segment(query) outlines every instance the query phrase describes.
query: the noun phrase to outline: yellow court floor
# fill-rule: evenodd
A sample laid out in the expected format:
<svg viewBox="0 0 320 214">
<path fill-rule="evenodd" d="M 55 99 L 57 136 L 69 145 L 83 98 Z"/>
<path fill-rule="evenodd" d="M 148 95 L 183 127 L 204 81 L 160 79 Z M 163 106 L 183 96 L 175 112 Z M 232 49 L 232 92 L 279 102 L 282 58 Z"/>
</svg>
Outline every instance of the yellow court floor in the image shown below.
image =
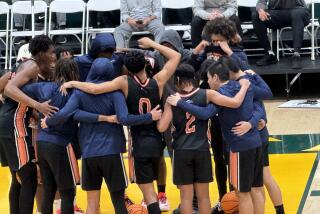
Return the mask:
<svg viewBox="0 0 320 214">
<path fill-rule="evenodd" d="M 317 155 L 316 153 L 292 153 L 290 154 L 276 154 L 270 155 L 270 164 L 273 175 L 278 182 L 282 191 L 286 213 L 291 214 L 297 213 L 298 208 L 306 187 L 309 176 Z M 10 183 L 10 174 L 8 168 L 0 168 L 0 213 L 5 214 L 9 213 L 8 204 L 8 191 Z M 172 209 L 176 207 L 179 203 L 179 191 L 172 183 L 172 176 L 170 160 L 167 156 L 166 161 L 168 169 L 167 175 L 167 195 Z M 101 195 L 101 208 L 102 214 L 114 213 L 109 195 L 106 186 L 103 184 Z M 140 203 L 142 198 L 141 192 L 140 192 L 136 184 L 130 184 L 127 191 L 128 196 L 136 203 Z M 77 197 L 77 203 L 81 208 L 85 209 L 86 205 L 86 194 L 78 186 Z M 218 193 L 216 183 L 214 182 L 210 184 L 211 203 L 213 206 L 218 199 Z M 267 214 L 275 213 L 273 207 L 269 198 L 267 197 L 265 212 Z"/>
</svg>

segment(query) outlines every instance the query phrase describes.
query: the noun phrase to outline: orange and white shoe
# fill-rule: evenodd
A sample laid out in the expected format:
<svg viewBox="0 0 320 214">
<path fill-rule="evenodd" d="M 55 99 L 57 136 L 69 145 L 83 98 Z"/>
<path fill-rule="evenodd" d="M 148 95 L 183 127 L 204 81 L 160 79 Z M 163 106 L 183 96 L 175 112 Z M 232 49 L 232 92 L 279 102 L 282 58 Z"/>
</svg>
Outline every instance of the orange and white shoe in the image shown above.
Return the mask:
<svg viewBox="0 0 320 214">
<path fill-rule="evenodd" d="M 146 204 L 145 200 L 142 200 L 141 205 L 146 208 L 147 208 L 147 204 Z"/>
<path fill-rule="evenodd" d="M 74 214 L 84 214 L 84 211 L 76 205 L 74 205 Z M 61 209 L 57 209 L 56 212 L 56 214 L 61 214 Z"/>
<path fill-rule="evenodd" d="M 166 196 L 166 193 L 162 192 L 161 192 L 159 193 L 158 194 L 159 206 L 161 211 L 164 212 L 170 211 L 170 206 L 168 200 Z"/>
</svg>

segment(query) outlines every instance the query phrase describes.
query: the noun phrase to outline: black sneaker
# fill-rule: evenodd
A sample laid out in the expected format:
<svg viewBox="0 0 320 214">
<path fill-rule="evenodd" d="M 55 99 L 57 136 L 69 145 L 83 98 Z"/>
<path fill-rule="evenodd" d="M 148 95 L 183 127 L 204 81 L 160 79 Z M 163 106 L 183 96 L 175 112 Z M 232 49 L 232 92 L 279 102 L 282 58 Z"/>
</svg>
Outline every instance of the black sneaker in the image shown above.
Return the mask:
<svg viewBox="0 0 320 214">
<path fill-rule="evenodd" d="M 275 55 L 271 54 L 266 54 L 265 56 L 256 62 L 256 65 L 259 66 L 264 66 L 277 63 L 278 61 Z"/>
<path fill-rule="evenodd" d="M 220 202 L 218 202 L 212 209 L 211 214 L 224 214 L 224 213 L 220 205 Z"/>
<path fill-rule="evenodd" d="M 291 62 L 291 68 L 294 69 L 301 69 L 302 67 L 301 63 L 301 59 L 300 55 L 295 55 L 295 53 L 292 57 Z"/>
<path fill-rule="evenodd" d="M 59 36 L 56 36 L 54 40 L 56 42 L 54 43 L 61 44 L 65 44 L 67 42 L 67 38 L 66 37 L 62 35 L 57 35 Z"/>
</svg>

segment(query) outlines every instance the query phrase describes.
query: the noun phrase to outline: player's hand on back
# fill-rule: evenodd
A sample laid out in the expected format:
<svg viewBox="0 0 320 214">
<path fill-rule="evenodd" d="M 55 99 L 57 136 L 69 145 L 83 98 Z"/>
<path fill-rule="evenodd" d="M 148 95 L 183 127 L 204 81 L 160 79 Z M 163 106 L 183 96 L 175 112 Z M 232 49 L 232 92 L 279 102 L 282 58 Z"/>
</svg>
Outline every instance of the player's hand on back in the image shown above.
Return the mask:
<svg viewBox="0 0 320 214">
<path fill-rule="evenodd" d="M 174 94 L 168 97 L 167 99 L 167 103 L 168 103 L 172 106 L 177 106 L 178 101 L 182 98 L 180 96 L 177 92 L 176 94 Z"/>
<path fill-rule="evenodd" d="M 148 37 L 144 37 L 140 39 L 139 38 L 138 43 L 139 47 L 143 49 L 147 49 L 152 48 L 152 46 L 155 42 L 149 38 Z"/>
<path fill-rule="evenodd" d="M 44 115 L 47 116 L 51 116 L 58 111 L 59 111 L 59 108 L 56 107 L 49 104 L 51 101 L 52 100 L 47 100 L 49 101 L 46 101 L 37 105 L 35 108 L 36 109 Z"/>
<path fill-rule="evenodd" d="M 160 120 L 160 119 L 162 115 L 162 110 L 160 106 L 161 105 L 158 105 L 150 111 L 151 115 L 152 115 L 152 119 L 153 121 L 157 121 Z"/>
<path fill-rule="evenodd" d="M 248 79 L 244 79 L 244 78 L 240 80 L 239 81 L 239 82 L 241 86 L 242 87 L 249 88 L 251 83 L 250 82 Z"/>
<path fill-rule="evenodd" d="M 251 123 L 244 121 L 240 121 L 242 122 L 238 122 L 232 129 L 232 131 L 235 135 L 240 136 L 242 136 L 248 132 L 249 132 L 249 131 L 252 127 Z"/>
<path fill-rule="evenodd" d="M 244 71 L 245 73 L 253 75 L 256 74 L 253 70 L 249 69 L 249 70 Z"/>
<path fill-rule="evenodd" d="M 47 117 L 43 118 L 41 120 L 41 128 L 43 129 L 48 128 L 47 124 L 46 123 Z"/>
<path fill-rule="evenodd" d="M 60 93 L 61 91 L 62 95 L 66 96 L 68 94 L 67 89 L 73 88 L 72 83 L 72 81 L 68 81 L 70 82 L 66 82 L 62 84 L 60 88 Z"/>
<path fill-rule="evenodd" d="M 258 129 L 259 131 L 263 129 L 264 127 L 265 129 L 266 124 L 265 120 L 261 119 L 260 118 L 258 125 Z"/>
</svg>

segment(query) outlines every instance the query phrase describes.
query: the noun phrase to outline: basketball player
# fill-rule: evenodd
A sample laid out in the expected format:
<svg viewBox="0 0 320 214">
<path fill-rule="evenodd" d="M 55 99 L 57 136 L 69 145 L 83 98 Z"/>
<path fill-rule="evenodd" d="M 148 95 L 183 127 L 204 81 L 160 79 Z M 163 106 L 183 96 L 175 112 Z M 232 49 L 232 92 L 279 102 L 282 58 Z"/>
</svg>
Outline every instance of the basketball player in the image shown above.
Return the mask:
<svg viewBox="0 0 320 214">
<path fill-rule="evenodd" d="M 252 124 L 250 131 L 242 136 L 237 136 L 232 132 L 232 128 L 240 121 L 248 121 L 254 118 L 254 108 L 253 101 L 254 95 L 254 90 L 250 87 L 242 104 L 239 108 L 235 109 L 220 107 L 212 105 L 212 109 L 208 111 L 208 109 L 190 104 L 182 100 L 177 101 L 177 96 L 172 97 L 172 100 L 168 99 L 168 102 L 173 105 L 177 106 L 201 119 L 206 119 L 218 113 L 218 116 L 220 121 L 224 139 L 230 151 L 230 179 L 233 186 L 236 190 L 240 201 L 239 206 L 240 214 L 246 213 L 250 214 L 257 213 L 264 213 L 264 198 L 261 190 L 263 183 L 263 175 L 261 153 L 261 140 L 257 129 Z M 229 68 L 220 62 L 218 62 L 211 65 L 208 69 L 208 82 L 211 88 L 229 97 L 236 93 L 239 89 L 239 84 L 234 81 L 229 81 Z"/>
<path fill-rule="evenodd" d="M 41 112 L 48 115 L 57 110 L 56 108 L 50 105 L 48 101 L 40 103 L 32 99 L 23 93 L 20 88 L 29 83 L 37 81 L 40 76 L 47 80 L 51 75 L 51 71 L 50 66 L 55 60 L 53 44 L 52 40 L 48 36 L 41 35 L 32 39 L 29 46 L 29 50 L 32 55 L 32 59 L 22 62 L 16 70 L 10 74 L 9 80 L 5 88 L 4 93 L 7 97 L 4 105 L 0 111 L 7 112 L 2 115 L 0 123 L 0 136 L 2 137 L 6 154 L 14 185 L 11 185 L 9 197 L 10 209 L 14 213 L 33 213 L 33 204 L 37 183 L 37 173 L 36 166 L 34 162 L 35 156 L 31 140 L 31 128 L 28 126 L 30 117 L 32 113 L 32 108 L 36 109 Z M 17 179 L 20 179 L 21 186 Z"/>
<path fill-rule="evenodd" d="M 80 123 L 79 138 L 82 151 L 82 187 L 87 193 L 88 206 L 86 213 L 91 214 L 99 213 L 100 191 L 103 177 L 107 184 L 116 214 L 127 213 L 124 201 L 125 199 L 124 192 L 127 185 L 127 181 L 121 153 L 125 153 L 125 140 L 122 126 L 118 124 L 100 123 L 92 123 L 85 122 Z M 115 92 L 96 96 L 84 93 L 80 91 L 75 91 L 70 98 L 65 106 L 57 113 L 53 117 L 46 119 L 43 123 L 47 123 L 50 127 L 55 126 L 64 122 L 69 118 L 79 109 L 98 114 L 111 115 L 116 114 L 120 123 L 127 125 L 150 124 L 152 120 L 156 120 L 160 118 L 161 114 L 157 109 L 153 110 L 149 113 L 141 115 L 128 115 L 128 111 L 126 106 L 124 97 L 121 92 Z M 94 61 L 86 81 L 97 83 L 106 81 L 110 81 L 115 78 L 118 74 L 113 68 L 111 61 L 105 58 L 99 58 Z"/>
</svg>

